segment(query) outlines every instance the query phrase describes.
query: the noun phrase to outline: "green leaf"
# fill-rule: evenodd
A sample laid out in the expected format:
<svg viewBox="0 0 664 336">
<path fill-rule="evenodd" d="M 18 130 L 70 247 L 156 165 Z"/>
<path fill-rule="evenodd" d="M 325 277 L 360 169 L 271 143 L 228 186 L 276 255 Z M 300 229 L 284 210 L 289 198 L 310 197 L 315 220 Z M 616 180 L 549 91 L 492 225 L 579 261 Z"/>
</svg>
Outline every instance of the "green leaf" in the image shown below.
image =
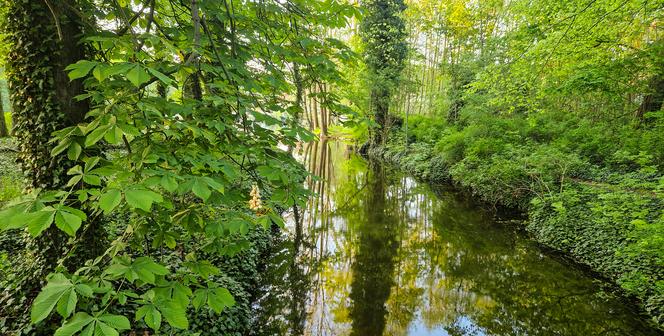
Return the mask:
<svg viewBox="0 0 664 336">
<path fill-rule="evenodd" d="M 173 81 L 174 80 L 162 73 L 157 70 L 150 68 L 148 68 L 148 71 L 153 75 L 158 78 L 161 82 L 167 85 L 170 85 Z"/>
<path fill-rule="evenodd" d="M 136 313 L 136 320 L 144 319 L 145 323 L 152 329 L 157 332 L 160 328 L 162 319 L 162 315 L 157 309 L 154 305 L 145 305 L 138 309 Z"/>
<path fill-rule="evenodd" d="M 99 207 L 103 210 L 104 214 L 108 214 L 115 208 L 120 204 L 122 198 L 122 194 L 120 190 L 116 189 L 109 189 L 106 193 L 102 194 L 99 200 Z"/>
<path fill-rule="evenodd" d="M 132 190 L 127 190 L 125 193 L 125 197 L 126 201 L 131 207 L 141 209 L 147 212 L 149 212 L 153 203 L 156 202 L 163 202 L 163 199 L 161 195 L 155 192 L 149 190 L 143 189 L 134 189 Z"/>
<path fill-rule="evenodd" d="M 54 336 L 70 336 L 75 334 L 85 327 L 87 325 L 94 321 L 94 318 L 84 312 L 77 313 L 70 319 L 61 327 L 56 330 Z"/>
<path fill-rule="evenodd" d="M 52 276 L 49 280 L 47 284 L 38 295 L 33 303 L 31 311 L 31 321 L 36 324 L 46 318 L 54 308 L 60 299 L 75 286 L 63 275 L 59 273 Z"/>
<path fill-rule="evenodd" d="M 87 285 L 83 284 L 77 284 L 75 287 L 77 292 L 82 295 L 89 298 L 93 297 L 93 291 L 91 287 Z"/>
<path fill-rule="evenodd" d="M 117 330 L 127 330 L 131 328 L 130 322 L 125 316 L 108 314 L 104 314 L 98 318 L 98 320 L 107 324 L 113 328 Z"/>
<path fill-rule="evenodd" d="M 89 147 L 93 145 L 102 139 L 111 127 L 111 125 L 104 125 L 98 127 L 90 132 L 86 137 L 85 143 L 85 147 Z"/>
<path fill-rule="evenodd" d="M 209 292 L 205 289 L 199 289 L 195 291 L 194 296 L 192 300 L 192 305 L 193 305 L 195 309 L 199 309 L 207 300 L 207 292 Z"/>
<path fill-rule="evenodd" d="M 173 327 L 180 329 L 188 329 L 189 325 L 186 313 L 186 309 L 174 302 L 170 301 L 166 303 L 159 306 L 161 312 L 166 321 Z"/>
<path fill-rule="evenodd" d="M 70 80 L 73 80 L 87 76 L 90 71 L 98 64 L 95 62 L 84 60 L 82 60 L 74 64 L 67 66 L 65 70 L 71 71 L 68 74 Z"/>
<path fill-rule="evenodd" d="M 112 65 L 108 67 L 103 71 L 105 77 L 109 77 L 115 75 L 121 74 L 125 74 L 129 71 L 134 67 L 134 65 L 130 63 L 118 63 Z"/>
<path fill-rule="evenodd" d="M 68 150 L 67 155 L 69 159 L 73 161 L 78 159 L 79 158 L 81 153 L 82 153 L 82 147 L 76 142 L 72 142 L 69 147 Z"/>
<path fill-rule="evenodd" d="M 77 231 L 80 227 L 82 223 L 82 219 L 76 215 L 63 211 L 58 211 L 55 216 L 55 222 L 57 227 L 64 232 L 71 236 L 75 236 Z"/>
<path fill-rule="evenodd" d="M 218 314 L 226 308 L 234 305 L 235 301 L 233 297 L 229 291 L 225 288 L 216 288 L 209 291 L 208 296 L 208 305 Z"/>
<path fill-rule="evenodd" d="M 68 149 L 71 143 L 71 140 L 69 139 L 65 139 L 61 141 L 60 141 L 57 146 L 54 147 L 51 151 L 51 156 L 55 156 L 58 155 Z"/>
<path fill-rule="evenodd" d="M 96 320 L 95 336 L 119 336 L 119 332 L 117 330 L 110 326 L 105 323 Z"/>
<path fill-rule="evenodd" d="M 127 79 L 133 84 L 137 87 L 139 87 L 144 83 L 145 83 L 150 80 L 150 76 L 141 65 L 135 65 L 127 74 Z"/>
<path fill-rule="evenodd" d="M 148 272 L 154 274 L 161 275 L 165 275 L 169 273 L 168 269 L 163 266 L 158 264 L 148 257 L 138 257 L 132 265 L 132 268 L 136 269 L 138 273 L 139 272 Z"/>
<path fill-rule="evenodd" d="M 34 237 L 38 236 L 53 223 L 56 211 L 51 209 L 52 210 L 44 210 L 26 214 L 22 216 L 24 220 L 27 225 L 28 232 Z"/>
<path fill-rule="evenodd" d="M 78 300 L 77 295 L 73 287 L 68 290 L 65 293 L 62 297 L 58 302 L 57 307 L 57 311 L 61 316 L 66 318 L 70 316 L 74 311 L 76 307 Z"/>
<path fill-rule="evenodd" d="M 99 176 L 90 174 L 87 174 L 83 175 L 83 181 L 86 183 L 90 185 L 99 186 L 101 185 L 101 179 Z"/>
<path fill-rule="evenodd" d="M 174 176 L 168 175 L 164 175 L 161 179 L 161 184 L 164 189 L 170 192 L 174 192 L 177 189 L 178 185 L 177 181 Z"/>
<path fill-rule="evenodd" d="M 196 178 L 194 181 L 192 188 L 192 192 L 197 196 L 201 198 L 204 201 L 208 199 L 210 197 L 211 193 L 210 189 L 208 187 L 208 182 L 201 178 Z"/>
<path fill-rule="evenodd" d="M 12 206 L 0 211 L 0 231 L 22 228 L 26 225 L 24 220 L 25 216 L 25 212 L 30 206 L 30 204 L 25 203 Z"/>
</svg>

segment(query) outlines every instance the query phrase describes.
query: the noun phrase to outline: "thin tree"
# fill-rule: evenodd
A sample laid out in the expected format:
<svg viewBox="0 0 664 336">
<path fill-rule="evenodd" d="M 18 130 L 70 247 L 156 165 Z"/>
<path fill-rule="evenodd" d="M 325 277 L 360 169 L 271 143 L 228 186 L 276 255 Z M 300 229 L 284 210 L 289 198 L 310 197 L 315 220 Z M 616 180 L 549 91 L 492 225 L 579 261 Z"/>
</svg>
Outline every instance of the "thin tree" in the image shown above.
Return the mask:
<svg viewBox="0 0 664 336">
<path fill-rule="evenodd" d="M 367 0 L 362 3 L 367 13 L 360 27 L 360 33 L 365 46 L 365 60 L 369 71 L 371 87 L 371 113 L 379 129 L 373 130 L 370 141 L 371 146 L 382 144 L 389 120 L 389 109 L 391 96 L 399 82 L 401 73 L 405 65 L 405 60 L 407 56 L 407 35 L 405 23 L 400 14 L 407 8 L 403 0 Z"/>
</svg>

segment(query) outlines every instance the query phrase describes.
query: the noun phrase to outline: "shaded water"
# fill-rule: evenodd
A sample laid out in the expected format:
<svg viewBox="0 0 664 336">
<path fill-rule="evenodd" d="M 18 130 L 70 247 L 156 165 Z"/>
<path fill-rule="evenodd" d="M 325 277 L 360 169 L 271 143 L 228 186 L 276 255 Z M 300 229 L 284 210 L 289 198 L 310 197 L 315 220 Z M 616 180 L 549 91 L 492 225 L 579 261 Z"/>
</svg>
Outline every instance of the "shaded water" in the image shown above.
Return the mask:
<svg viewBox="0 0 664 336">
<path fill-rule="evenodd" d="M 276 246 L 264 280 L 264 291 L 258 304 L 257 323 L 262 329 L 254 331 L 259 335 L 633 335 L 659 335 L 648 327 L 644 318 L 629 310 L 624 302 L 602 291 L 600 284 L 571 265 L 545 254 L 513 226 L 495 219 L 494 215 L 449 188 L 429 186 L 379 164 L 371 163 L 351 154 L 338 143 L 312 143 L 302 149 L 303 161 L 312 172 L 323 179 L 308 183 L 317 194 L 306 207 L 292 213 L 286 232 Z"/>
</svg>

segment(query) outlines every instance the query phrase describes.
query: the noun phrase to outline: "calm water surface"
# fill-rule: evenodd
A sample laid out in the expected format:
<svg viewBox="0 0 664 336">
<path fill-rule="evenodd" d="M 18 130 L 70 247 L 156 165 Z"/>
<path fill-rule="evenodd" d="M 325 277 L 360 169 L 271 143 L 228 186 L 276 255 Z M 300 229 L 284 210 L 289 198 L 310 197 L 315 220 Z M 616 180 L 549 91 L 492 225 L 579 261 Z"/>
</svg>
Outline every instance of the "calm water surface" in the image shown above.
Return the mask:
<svg viewBox="0 0 664 336">
<path fill-rule="evenodd" d="M 429 186 L 381 165 L 370 163 L 349 153 L 342 145 L 335 143 L 311 143 L 301 149 L 302 159 L 310 171 L 322 179 L 308 182 L 316 194 L 306 207 L 290 214 L 287 231 L 275 246 L 270 266 L 265 274 L 263 293 L 257 305 L 257 335 L 516 335 L 660 335 L 657 331 L 649 328 L 644 318 L 631 311 L 622 301 L 602 291 L 601 285 L 574 267 L 545 253 L 516 229 L 449 188 Z"/>
</svg>

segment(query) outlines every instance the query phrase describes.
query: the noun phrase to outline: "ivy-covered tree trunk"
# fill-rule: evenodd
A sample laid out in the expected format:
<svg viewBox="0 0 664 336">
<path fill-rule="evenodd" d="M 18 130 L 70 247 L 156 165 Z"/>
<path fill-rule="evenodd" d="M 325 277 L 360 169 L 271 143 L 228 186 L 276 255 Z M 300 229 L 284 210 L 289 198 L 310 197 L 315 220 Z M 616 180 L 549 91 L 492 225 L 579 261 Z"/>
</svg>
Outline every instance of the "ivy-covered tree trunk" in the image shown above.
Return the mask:
<svg viewBox="0 0 664 336">
<path fill-rule="evenodd" d="M 84 92 L 81 80 L 70 81 L 65 70 L 68 65 L 85 58 L 85 50 L 77 43 L 83 34 L 78 15 L 71 10 L 78 7 L 74 0 L 13 0 L 9 4 L 6 26 L 7 41 L 12 46 L 7 58 L 7 79 L 13 107 L 14 134 L 19 142 L 18 162 L 24 174 L 29 189 L 58 189 L 64 187 L 68 180 L 67 171 L 72 165 L 65 155 L 51 156 L 51 151 L 55 144 L 49 142 L 53 132 L 82 121 L 89 107 L 85 100 L 80 101 L 74 98 Z M 67 253 L 70 257 L 64 264 L 74 270 L 85 260 L 99 253 L 105 239 L 104 228 L 93 219 L 82 232 L 77 244 L 82 247 L 71 253 L 67 235 L 55 226 L 49 228 L 37 238 L 28 238 L 24 255 L 7 294 L 22 295 L 15 299 L 27 302 L 3 305 L 1 314 L 13 314 L 15 328 L 23 327 L 29 318 L 29 301 L 35 297 L 47 275 L 54 270 L 58 263 Z"/>
<path fill-rule="evenodd" d="M 370 145 L 374 146 L 382 143 L 388 125 L 390 100 L 392 93 L 397 87 L 407 54 L 407 35 L 404 21 L 401 15 L 406 6 L 403 0 L 367 0 L 362 3 L 367 13 L 363 20 L 360 31 L 365 47 L 365 60 L 369 71 L 371 87 L 371 113 L 379 128 L 371 133 Z"/>
</svg>

